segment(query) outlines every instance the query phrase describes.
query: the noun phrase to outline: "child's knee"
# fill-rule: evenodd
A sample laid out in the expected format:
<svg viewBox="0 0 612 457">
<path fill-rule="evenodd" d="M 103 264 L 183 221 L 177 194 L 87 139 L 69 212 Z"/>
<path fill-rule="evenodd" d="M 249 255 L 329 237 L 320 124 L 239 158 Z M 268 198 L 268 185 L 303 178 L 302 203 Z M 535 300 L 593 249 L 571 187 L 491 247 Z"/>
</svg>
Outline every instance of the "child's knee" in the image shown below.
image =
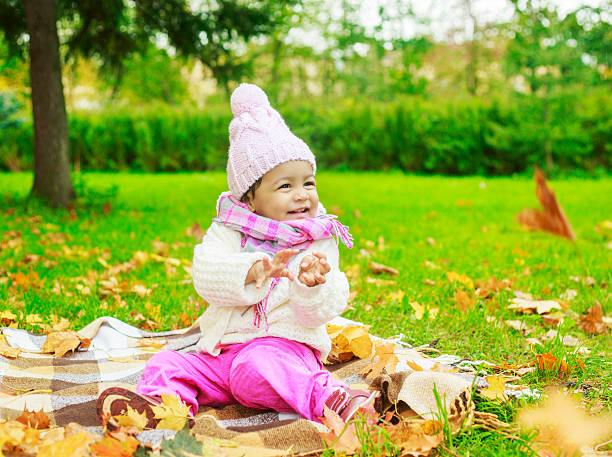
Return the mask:
<svg viewBox="0 0 612 457">
<path fill-rule="evenodd" d="M 166 369 L 169 367 L 174 366 L 180 363 L 181 354 L 174 351 L 168 351 L 160 351 L 154 355 L 147 361 L 146 365 L 146 369 L 153 369 L 162 368 Z"/>
</svg>

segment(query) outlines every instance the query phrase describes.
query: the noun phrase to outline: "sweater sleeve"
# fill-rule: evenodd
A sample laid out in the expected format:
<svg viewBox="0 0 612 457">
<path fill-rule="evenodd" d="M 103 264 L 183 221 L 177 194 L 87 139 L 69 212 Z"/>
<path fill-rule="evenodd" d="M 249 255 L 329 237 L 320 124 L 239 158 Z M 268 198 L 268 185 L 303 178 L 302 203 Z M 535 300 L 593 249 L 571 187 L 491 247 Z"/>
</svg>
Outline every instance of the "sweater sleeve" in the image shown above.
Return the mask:
<svg viewBox="0 0 612 457">
<path fill-rule="evenodd" d="M 266 254 L 262 252 L 240 252 L 240 234 L 217 223 L 213 223 L 206 233 L 201 243 L 195 246 L 192 269 L 194 286 L 198 294 L 210 304 L 220 306 L 246 306 L 254 304 L 264 299 L 271 285 L 271 281 L 269 278 L 258 290 L 253 282 L 245 286 L 245 281 L 248 271 L 255 262 L 262 259 Z"/>
<path fill-rule="evenodd" d="M 325 239 L 313 243 L 309 249 L 299 254 L 290 265 L 289 269 L 295 275 L 295 280 L 291 283 L 290 298 L 291 307 L 298 321 L 307 328 L 314 328 L 326 323 L 343 312 L 347 306 L 349 294 L 349 285 L 345 274 L 339 270 L 339 254 L 335 239 Z M 304 257 L 313 252 L 320 252 L 325 254 L 331 268 L 330 272 L 325 275 L 326 283 L 310 287 L 300 282 L 298 278 L 300 263 Z"/>
</svg>

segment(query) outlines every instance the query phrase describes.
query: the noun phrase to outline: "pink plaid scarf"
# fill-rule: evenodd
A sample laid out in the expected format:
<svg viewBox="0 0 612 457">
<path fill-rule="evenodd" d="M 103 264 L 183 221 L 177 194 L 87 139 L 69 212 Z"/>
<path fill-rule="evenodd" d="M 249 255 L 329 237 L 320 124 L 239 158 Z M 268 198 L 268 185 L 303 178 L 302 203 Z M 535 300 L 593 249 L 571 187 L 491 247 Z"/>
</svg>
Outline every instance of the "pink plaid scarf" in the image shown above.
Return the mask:
<svg viewBox="0 0 612 457">
<path fill-rule="evenodd" d="M 315 241 L 336 236 L 350 249 L 353 245 L 353 239 L 349 232 L 347 227 L 341 224 L 335 215 L 318 214 L 316 218 L 309 218 L 286 221 L 279 221 L 258 215 L 250 211 L 247 205 L 239 201 L 228 192 L 223 192 L 217 202 L 217 216 L 214 221 L 243 234 L 241 245 L 242 250 L 248 252 L 263 251 L 272 256 L 278 251 L 291 248 L 305 250 Z M 279 281 L 279 278 L 273 278 L 270 290 L 265 298 L 255 306 L 255 312 L 254 325 L 259 326 L 262 315 L 266 320 L 266 330 L 268 329 L 265 311 L 270 293 Z"/>
</svg>

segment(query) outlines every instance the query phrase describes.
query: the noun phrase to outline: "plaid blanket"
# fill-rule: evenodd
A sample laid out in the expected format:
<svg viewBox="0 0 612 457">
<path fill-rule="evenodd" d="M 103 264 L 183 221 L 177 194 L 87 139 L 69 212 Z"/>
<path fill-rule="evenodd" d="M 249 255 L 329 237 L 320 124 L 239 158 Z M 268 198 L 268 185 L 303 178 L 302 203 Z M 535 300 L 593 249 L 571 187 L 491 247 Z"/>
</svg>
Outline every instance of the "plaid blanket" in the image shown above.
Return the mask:
<svg viewBox="0 0 612 457">
<path fill-rule="evenodd" d="M 118 386 L 134 389 L 147 360 L 155 353 L 161 350 L 193 351 L 199 338 L 199 321 L 194 322 L 191 327 L 174 331 L 155 333 L 146 332 L 111 317 L 101 317 L 82 329 L 79 334 L 92 340 L 87 350 L 57 358 L 39 352 L 47 336 L 35 335 L 19 329 L 3 328 L 2 333 L 11 346 L 20 348 L 24 351 L 15 359 L 0 357 L 0 419 L 10 419 L 19 416 L 25 408 L 31 411 L 43 410 L 51 418 L 51 424 L 63 426 L 73 421 L 102 434 L 102 429 L 96 418 L 95 405 L 98 395 L 107 387 Z M 197 434 L 217 439 L 228 439 L 247 449 L 252 449 L 252 455 L 266 455 L 263 449 L 290 449 L 295 453 L 306 452 L 321 449 L 323 444 L 318 432 L 327 430 L 322 425 L 299 418 L 298 415 L 250 409 L 240 405 L 231 405 L 220 409 L 200 408 L 193 431 Z M 399 346 L 396 352 L 399 360 L 397 371 L 413 371 L 410 366 L 416 363 L 425 370 L 438 367 L 442 363 L 455 364 L 461 360 L 448 355 L 430 359 L 413 349 Z M 364 379 L 359 373 L 372 361 L 365 359 L 327 367 L 335 377 L 350 385 L 363 387 Z M 474 381 L 474 375 L 453 376 L 448 397 L 449 401 Z M 143 431 L 138 437 L 142 442 L 155 444 L 174 433 L 167 430 Z M 404 399 L 408 404 L 418 397 L 418 404 L 411 405 L 415 410 L 435 409 L 435 404 L 423 404 L 422 393 L 412 394 L 409 388 Z M 354 322 L 339 317 L 330 322 L 335 325 L 354 325 Z M 409 376 L 399 378 L 403 384 L 410 384 Z M 401 391 L 401 385 L 395 389 Z"/>
</svg>

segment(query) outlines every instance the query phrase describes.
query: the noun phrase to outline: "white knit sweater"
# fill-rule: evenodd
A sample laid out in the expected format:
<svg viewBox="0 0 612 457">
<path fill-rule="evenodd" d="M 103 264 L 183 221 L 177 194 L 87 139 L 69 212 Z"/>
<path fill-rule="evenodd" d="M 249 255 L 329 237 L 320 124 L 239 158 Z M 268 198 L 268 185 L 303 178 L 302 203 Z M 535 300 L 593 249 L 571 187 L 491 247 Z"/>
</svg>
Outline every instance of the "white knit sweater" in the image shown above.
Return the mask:
<svg viewBox="0 0 612 457">
<path fill-rule="evenodd" d="M 197 346 L 198 350 L 215 355 L 219 354 L 218 344 L 242 343 L 262 336 L 274 336 L 302 342 L 320 351 L 321 359 L 325 360 L 331 348 L 331 343 L 324 324 L 342 313 L 348 303 L 349 287 L 345 274 L 339 270 L 339 256 L 336 240 L 332 238 L 316 241 L 306 250 L 293 257 L 288 268 L 296 279 L 292 281 L 283 277 L 269 295 L 266 311 L 269 328 L 267 332 L 264 318 L 258 327 L 254 326 L 254 305 L 266 297 L 271 285 L 270 278 L 257 290 L 254 282 L 244 286 L 245 278 L 252 265 L 267 254 L 260 252 L 241 252 L 241 234 L 218 223 L 213 223 L 200 243 L 194 248 L 193 279 L 195 290 L 210 304 L 199 322 L 202 334 Z M 314 251 L 323 252 L 326 256 L 332 270 L 325 275 L 326 282 L 310 288 L 297 279 L 299 266 L 303 257 Z"/>
</svg>

